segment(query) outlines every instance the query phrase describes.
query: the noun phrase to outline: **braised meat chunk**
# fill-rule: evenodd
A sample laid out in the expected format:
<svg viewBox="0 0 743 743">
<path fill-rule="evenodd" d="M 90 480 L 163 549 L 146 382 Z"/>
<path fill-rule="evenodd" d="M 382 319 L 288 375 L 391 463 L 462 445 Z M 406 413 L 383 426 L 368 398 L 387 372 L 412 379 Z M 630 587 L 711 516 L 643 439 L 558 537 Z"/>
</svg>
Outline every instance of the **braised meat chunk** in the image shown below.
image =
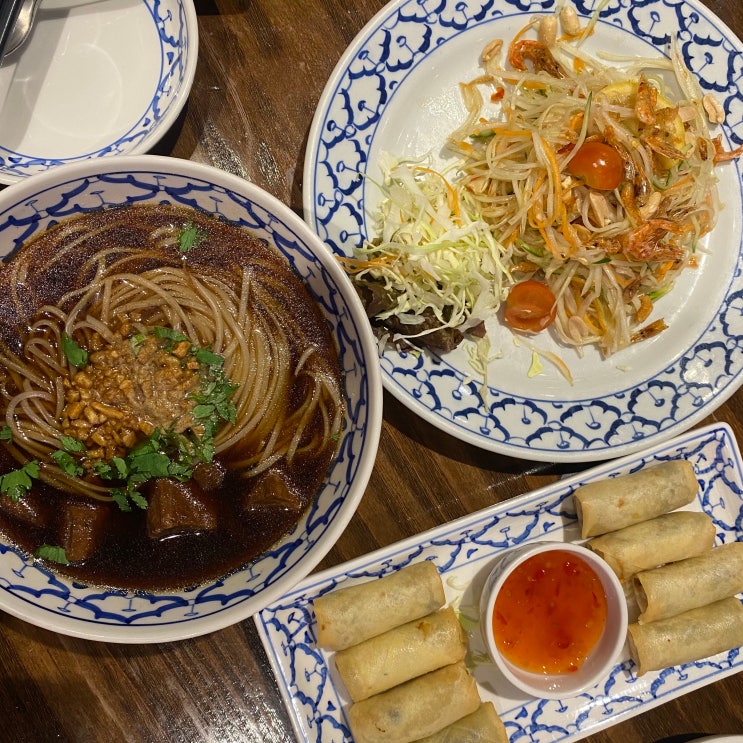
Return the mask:
<svg viewBox="0 0 743 743">
<path fill-rule="evenodd" d="M 65 504 L 61 525 L 61 534 L 60 543 L 69 562 L 76 562 L 84 560 L 93 555 L 102 541 L 110 511 L 108 506 L 102 505 L 87 504 L 76 502 L 69 502 Z"/>
<path fill-rule="evenodd" d="M 194 481 L 181 482 L 170 478 L 159 478 L 153 481 L 147 514 L 147 533 L 153 540 L 184 534 L 211 531 L 217 528 L 216 508 L 209 502 L 200 486 Z"/>
</svg>

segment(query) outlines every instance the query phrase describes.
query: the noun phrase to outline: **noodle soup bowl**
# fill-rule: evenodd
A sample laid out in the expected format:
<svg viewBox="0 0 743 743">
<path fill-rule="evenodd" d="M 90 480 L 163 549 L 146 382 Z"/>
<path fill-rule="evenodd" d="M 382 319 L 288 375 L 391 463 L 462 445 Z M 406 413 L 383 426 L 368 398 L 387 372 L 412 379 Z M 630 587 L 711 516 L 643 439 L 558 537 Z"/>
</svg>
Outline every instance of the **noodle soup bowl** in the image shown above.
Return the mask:
<svg viewBox="0 0 743 743">
<path fill-rule="evenodd" d="M 540 541 L 510 548 L 504 552 L 492 567 L 486 580 L 480 603 L 480 628 L 489 655 L 502 676 L 519 691 L 533 697 L 549 699 L 567 699 L 609 680 L 626 641 L 628 618 L 626 601 L 621 584 L 612 570 L 600 557 L 585 547 L 570 543 Z M 546 652 L 541 643 L 524 646 L 530 639 L 527 633 L 520 640 L 522 657 L 528 657 L 531 665 L 525 667 L 504 645 L 512 642 L 514 638 L 502 629 L 517 614 L 503 615 L 507 610 L 500 600 L 508 593 L 519 596 L 517 606 L 530 609 L 519 616 L 519 621 L 533 630 L 538 637 L 545 637 L 550 630 L 548 626 L 558 614 L 553 615 L 524 600 L 524 596 L 548 595 L 552 602 L 555 592 L 566 597 L 570 589 L 572 594 L 563 610 L 575 620 L 573 627 L 559 627 Z M 580 639 L 586 625 L 598 620 L 582 613 L 581 603 L 594 602 L 575 571 L 576 559 L 584 577 L 591 580 L 590 589 L 605 597 L 605 613 L 594 644 L 577 667 L 569 670 L 553 670 L 554 657 L 548 658 L 556 644 L 565 646 Z M 535 586 L 536 582 L 555 579 L 554 588 L 542 593 Z M 564 664 L 574 650 L 566 649 Z M 493 680 L 497 689 L 499 681 Z"/>
<path fill-rule="evenodd" d="M 328 326 L 338 352 L 344 412 L 336 454 L 314 499 L 291 530 L 249 563 L 222 576 L 187 588 L 152 590 L 107 588 L 73 579 L 15 545 L 5 536 L 0 534 L 0 609 L 36 625 L 65 634 L 94 640 L 127 643 L 163 642 L 203 635 L 250 617 L 293 587 L 313 569 L 337 540 L 359 505 L 374 463 L 381 428 L 382 394 L 377 346 L 358 296 L 335 258 L 303 221 L 285 205 L 253 184 L 214 168 L 179 159 L 145 155 L 98 159 L 61 166 L 18 182 L 0 192 L 0 253 L 6 258 L 26 242 L 68 218 L 127 205 L 153 204 L 189 207 L 240 225 L 276 248 L 303 283 Z"/>
</svg>

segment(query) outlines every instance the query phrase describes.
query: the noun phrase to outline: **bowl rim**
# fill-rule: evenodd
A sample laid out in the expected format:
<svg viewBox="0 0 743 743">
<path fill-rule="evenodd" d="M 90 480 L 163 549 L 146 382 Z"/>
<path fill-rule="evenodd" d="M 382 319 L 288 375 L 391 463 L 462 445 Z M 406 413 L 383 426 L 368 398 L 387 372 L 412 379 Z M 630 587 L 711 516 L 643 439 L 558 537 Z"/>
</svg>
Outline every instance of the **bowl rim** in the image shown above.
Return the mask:
<svg viewBox="0 0 743 743">
<path fill-rule="evenodd" d="M 628 621 L 628 610 L 623 587 L 615 573 L 601 557 L 582 544 L 549 540 L 543 540 L 515 546 L 504 551 L 490 569 L 481 598 L 480 629 L 488 655 L 508 681 L 521 691 L 538 698 L 551 699 L 561 699 L 577 696 L 580 692 L 597 685 L 617 661 L 618 656 L 626 641 Z M 496 598 L 507 577 L 520 565 L 536 555 L 553 551 L 563 551 L 572 553 L 581 558 L 592 568 L 601 581 L 607 598 L 608 612 L 606 626 L 595 647 L 606 653 L 606 659 L 580 675 L 566 674 L 539 674 L 520 669 L 502 656 L 496 645 L 491 620 Z M 557 686 L 550 689 L 550 678 Z"/>
<path fill-rule="evenodd" d="M 54 189 L 71 181 L 111 174 L 148 173 L 164 173 L 183 178 L 193 177 L 229 190 L 254 203 L 286 224 L 311 250 L 336 287 L 343 290 L 344 300 L 351 310 L 359 329 L 358 343 L 366 363 L 367 408 L 363 447 L 352 487 L 340 507 L 332 513 L 332 522 L 319 540 L 314 543 L 290 572 L 290 578 L 284 575 L 245 600 L 223 611 L 176 623 L 144 625 L 131 624 L 119 625 L 50 614 L 42 608 L 7 591 L 7 582 L 0 579 L 0 609 L 34 625 L 62 634 L 97 641 L 123 643 L 149 643 L 175 641 L 200 636 L 237 623 L 254 615 L 295 586 L 313 570 L 337 541 L 356 511 L 374 467 L 382 426 L 383 392 L 377 346 L 363 306 L 349 279 L 332 252 L 294 211 L 272 194 L 247 180 L 207 164 L 166 156 L 146 154 L 120 156 L 70 163 L 35 174 L 12 184 L 0 191 L 0 217 L 15 206 L 48 189 Z M 59 579 L 70 585 L 76 583 L 72 578 L 56 574 Z M 203 585 L 218 584 L 221 579 Z"/>
</svg>

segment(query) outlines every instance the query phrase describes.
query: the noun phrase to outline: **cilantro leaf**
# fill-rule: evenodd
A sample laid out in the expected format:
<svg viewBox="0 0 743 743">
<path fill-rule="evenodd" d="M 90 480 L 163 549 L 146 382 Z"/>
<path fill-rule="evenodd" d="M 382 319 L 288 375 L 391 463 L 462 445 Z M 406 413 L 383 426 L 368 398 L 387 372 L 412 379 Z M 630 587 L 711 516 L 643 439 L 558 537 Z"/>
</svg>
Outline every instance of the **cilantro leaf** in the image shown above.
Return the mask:
<svg viewBox="0 0 743 743">
<path fill-rule="evenodd" d="M 84 472 L 83 468 L 68 452 L 61 450 L 57 450 L 50 455 L 60 469 L 68 475 L 74 477 L 78 477 L 82 476 Z"/>
<path fill-rule="evenodd" d="M 3 425 L 0 429 L 0 440 L 10 442 L 12 439 L 12 431 L 8 425 Z"/>
<path fill-rule="evenodd" d="M 113 500 L 118 506 L 121 511 L 126 512 L 131 512 L 131 506 L 128 499 L 126 491 L 119 488 L 111 490 L 111 495 Z"/>
<path fill-rule="evenodd" d="M 194 353 L 194 356 L 199 363 L 215 367 L 222 367 L 224 363 L 224 358 L 208 349 L 204 348 L 197 348 Z"/>
<path fill-rule="evenodd" d="M 83 453 L 87 450 L 84 442 L 77 438 L 65 435 L 61 435 L 59 439 L 64 451 L 74 453 Z"/>
<path fill-rule="evenodd" d="M 0 476 L 0 493 L 5 495 L 15 502 L 27 493 L 32 484 L 32 478 L 38 476 L 38 464 L 35 460 L 25 464 L 22 468 L 14 470 Z"/>
<path fill-rule="evenodd" d="M 138 333 L 130 336 L 129 340 L 130 346 L 134 355 L 136 356 L 145 340 L 146 334 L 142 333 Z"/>
<path fill-rule="evenodd" d="M 182 333 L 172 328 L 159 326 L 153 327 L 153 334 L 158 338 L 178 342 L 189 341 L 188 337 Z"/>
<path fill-rule="evenodd" d="M 198 245 L 206 234 L 197 227 L 190 221 L 184 224 L 178 235 L 178 251 L 181 253 L 186 253 Z"/>
<path fill-rule="evenodd" d="M 77 344 L 71 336 L 63 332 L 61 340 L 62 344 L 62 349 L 66 357 L 71 364 L 78 368 L 84 367 L 88 362 L 88 352 Z"/>
<path fill-rule="evenodd" d="M 142 495 L 136 491 L 132 491 L 129 496 L 134 504 L 142 510 L 146 510 L 148 507 L 148 503 L 146 499 Z"/>
<path fill-rule="evenodd" d="M 171 461 L 170 457 L 161 452 L 145 452 L 128 458 L 128 464 L 132 473 L 147 475 L 147 479 L 161 477 L 168 477 L 170 473 L 169 468 Z"/>
<path fill-rule="evenodd" d="M 44 559 L 60 564 L 66 565 L 69 564 L 64 548 L 46 544 L 39 546 L 35 552 L 35 556 Z"/>
<path fill-rule="evenodd" d="M 38 477 L 39 469 L 39 463 L 35 460 L 31 460 L 25 464 L 20 469 L 14 470 L 0 476 L 0 493 L 5 495 L 15 502 L 25 495 L 32 486 L 32 479 Z"/>
</svg>

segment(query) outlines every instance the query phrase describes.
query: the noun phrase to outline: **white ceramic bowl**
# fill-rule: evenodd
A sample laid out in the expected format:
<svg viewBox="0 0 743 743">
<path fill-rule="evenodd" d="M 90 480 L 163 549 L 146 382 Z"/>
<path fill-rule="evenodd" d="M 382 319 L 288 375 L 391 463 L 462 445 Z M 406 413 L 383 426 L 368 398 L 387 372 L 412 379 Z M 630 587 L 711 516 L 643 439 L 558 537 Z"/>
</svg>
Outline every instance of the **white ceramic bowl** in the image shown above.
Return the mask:
<svg viewBox="0 0 743 743">
<path fill-rule="evenodd" d="M 198 51 L 198 26 L 193 0 L 43 0 L 37 10 L 34 24 L 24 45 L 4 58 L 0 70 L 0 183 L 10 183 L 63 164 L 115 155 L 148 153 L 176 122 L 188 98 L 196 70 Z"/>
<path fill-rule="evenodd" d="M 243 620 L 284 594 L 311 571 L 337 540 L 357 508 L 373 467 L 381 428 L 382 392 L 376 342 L 357 294 L 335 258 L 303 221 L 284 204 L 249 182 L 210 167 L 172 158 L 143 155 L 92 160 L 55 168 L 17 183 L 0 192 L 0 253 L 5 254 L 63 218 L 102 207 L 151 202 L 183 204 L 238 222 L 276 246 L 285 255 L 306 284 L 326 316 L 337 343 L 343 373 L 347 414 L 338 456 L 313 504 L 289 535 L 246 568 L 221 580 L 186 591 L 142 594 L 88 587 L 51 572 L 0 538 L 0 608 L 31 623 L 66 634 L 104 641 L 137 643 L 170 641 L 203 634 Z"/>
<path fill-rule="evenodd" d="M 599 683 L 609 675 L 626 641 L 628 618 L 626 601 L 622 587 L 617 577 L 605 562 L 587 548 L 571 543 L 542 541 L 511 548 L 504 552 L 492 569 L 485 584 L 480 603 L 481 631 L 490 656 L 508 681 L 522 691 L 532 696 L 548 699 L 562 699 L 571 697 Z M 494 638 L 491 618 L 497 596 L 505 581 L 519 565 L 535 555 L 554 550 L 568 551 L 583 559 L 594 571 L 601 581 L 607 600 L 607 619 L 603 633 L 593 650 L 576 672 L 564 674 L 542 674 L 525 671 L 512 663 L 499 652 Z"/>
</svg>

